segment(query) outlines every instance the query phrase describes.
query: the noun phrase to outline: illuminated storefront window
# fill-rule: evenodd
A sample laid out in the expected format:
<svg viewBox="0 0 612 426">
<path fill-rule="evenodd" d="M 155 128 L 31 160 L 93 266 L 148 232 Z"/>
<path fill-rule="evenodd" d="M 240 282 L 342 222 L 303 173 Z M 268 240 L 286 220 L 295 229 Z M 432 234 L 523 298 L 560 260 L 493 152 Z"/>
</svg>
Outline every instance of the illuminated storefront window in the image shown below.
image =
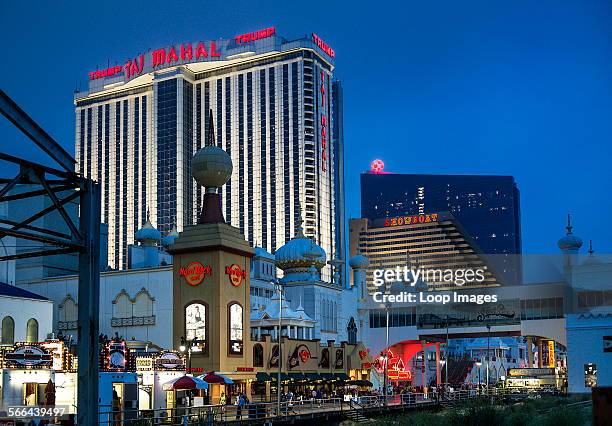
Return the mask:
<svg viewBox="0 0 612 426">
<path fill-rule="evenodd" d="M 228 348 L 229 354 L 240 355 L 243 353 L 243 309 L 241 305 L 236 302 L 232 302 L 228 307 L 229 321 L 229 335 Z"/>
<path fill-rule="evenodd" d="M 187 341 L 197 341 L 200 345 L 206 341 L 206 319 L 207 309 L 205 304 L 199 303 L 192 303 L 186 307 L 185 311 L 186 337 Z"/>
</svg>

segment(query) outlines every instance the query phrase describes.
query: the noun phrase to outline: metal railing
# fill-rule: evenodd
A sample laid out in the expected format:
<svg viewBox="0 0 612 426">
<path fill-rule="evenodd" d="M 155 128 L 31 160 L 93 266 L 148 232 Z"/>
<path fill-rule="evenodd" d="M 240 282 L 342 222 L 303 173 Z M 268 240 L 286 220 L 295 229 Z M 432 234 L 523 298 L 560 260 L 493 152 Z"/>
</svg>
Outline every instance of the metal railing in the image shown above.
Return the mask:
<svg viewBox="0 0 612 426">
<path fill-rule="evenodd" d="M 204 425 L 229 422 L 241 422 L 245 423 L 255 421 L 263 422 L 267 419 L 298 417 L 302 418 L 317 417 L 328 414 L 338 414 L 351 411 L 365 413 L 373 410 L 389 408 L 405 408 L 419 406 L 433 406 L 438 405 L 453 406 L 474 398 L 488 397 L 493 401 L 500 401 L 506 398 L 524 398 L 539 394 L 533 391 L 521 391 L 493 388 L 465 389 L 424 393 L 410 392 L 385 396 L 380 395 L 354 396 L 345 398 L 311 399 L 285 401 L 281 402 L 279 414 L 277 402 L 254 402 L 243 405 L 209 405 L 198 407 L 183 407 L 167 409 L 111 411 L 106 410 L 99 413 L 99 424 L 107 426 L 134 426 L 179 425 L 191 424 Z"/>
</svg>

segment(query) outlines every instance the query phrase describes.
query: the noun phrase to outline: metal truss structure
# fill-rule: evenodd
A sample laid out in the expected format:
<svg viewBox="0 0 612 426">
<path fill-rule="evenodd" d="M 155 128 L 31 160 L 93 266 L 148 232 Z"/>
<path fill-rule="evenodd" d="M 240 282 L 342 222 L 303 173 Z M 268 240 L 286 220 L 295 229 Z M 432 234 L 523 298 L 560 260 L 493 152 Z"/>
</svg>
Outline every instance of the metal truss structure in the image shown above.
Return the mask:
<svg viewBox="0 0 612 426">
<path fill-rule="evenodd" d="M 42 196 L 51 199 L 51 205 L 39 211 L 34 212 L 26 219 L 0 218 L 0 240 L 8 236 L 41 244 L 42 248 L 0 256 L 0 262 L 34 257 L 75 253 L 79 254 L 78 323 L 78 393 L 77 410 L 78 424 L 92 425 L 97 423 L 98 403 L 99 303 L 100 211 L 100 190 L 98 184 L 74 172 L 76 161 L 41 127 L 4 92 L 0 89 L 0 112 L 17 128 L 53 159 L 56 167 L 50 167 L 0 152 L 0 161 L 17 165 L 20 169 L 15 177 L 0 176 L 0 203 Z M 69 233 L 33 225 L 36 221 L 52 212 L 58 212 L 69 229 Z M 65 204 L 79 199 L 79 220 L 77 225 L 66 210 Z M 27 191 L 15 191 L 23 184 L 29 185 Z"/>
</svg>

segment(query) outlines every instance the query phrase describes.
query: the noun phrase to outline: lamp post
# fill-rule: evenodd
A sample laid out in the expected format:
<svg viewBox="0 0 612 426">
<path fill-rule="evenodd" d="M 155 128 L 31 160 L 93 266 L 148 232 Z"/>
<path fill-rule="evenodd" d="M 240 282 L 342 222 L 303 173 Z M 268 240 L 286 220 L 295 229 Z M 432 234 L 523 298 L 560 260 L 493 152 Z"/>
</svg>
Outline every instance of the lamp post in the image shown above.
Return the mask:
<svg viewBox="0 0 612 426">
<path fill-rule="evenodd" d="M 385 342 L 384 365 L 384 393 L 383 391 L 384 399 L 384 404 L 387 405 L 388 387 L 388 369 L 389 347 L 389 312 L 390 304 L 386 302 L 385 306 L 386 314 L 386 338 Z"/>
<path fill-rule="evenodd" d="M 480 386 L 481 382 L 480 377 L 480 366 L 483 364 L 479 361 L 476 361 L 475 364 L 478 368 L 478 393 L 480 393 Z"/>
<path fill-rule="evenodd" d="M 489 372 L 490 352 L 490 331 L 491 327 L 490 324 L 486 324 L 487 330 L 487 356 L 486 361 L 487 359 L 486 370 L 486 381 L 487 391 L 488 393 L 489 385 Z"/>
<path fill-rule="evenodd" d="M 448 364 L 449 358 L 449 316 L 447 313 L 446 322 L 446 336 L 445 355 L 445 359 Z M 448 384 L 448 373 L 449 365 L 446 365 L 445 374 L 445 382 L 444 386 L 445 394 Z"/>
<path fill-rule="evenodd" d="M 281 331 L 282 329 L 282 298 L 283 288 L 281 282 L 277 280 L 272 282 L 279 294 L 279 306 L 278 329 L 278 361 L 277 384 L 277 415 L 280 416 L 281 414 L 281 371 L 282 349 Z"/>
<path fill-rule="evenodd" d="M 182 336 L 181 339 L 181 343 L 179 347 L 179 351 L 183 354 L 186 350 L 187 352 L 188 360 L 187 369 L 187 373 L 191 373 L 191 356 L 192 348 L 194 345 L 194 341 L 192 341 L 186 340 L 184 336 Z"/>
</svg>

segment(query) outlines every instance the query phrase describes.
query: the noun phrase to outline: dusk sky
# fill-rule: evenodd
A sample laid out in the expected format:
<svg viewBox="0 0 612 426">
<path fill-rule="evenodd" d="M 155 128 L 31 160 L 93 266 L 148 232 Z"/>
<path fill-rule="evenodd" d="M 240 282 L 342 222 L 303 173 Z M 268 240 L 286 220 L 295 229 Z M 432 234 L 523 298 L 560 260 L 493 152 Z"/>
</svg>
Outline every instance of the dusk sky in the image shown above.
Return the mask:
<svg viewBox="0 0 612 426">
<path fill-rule="evenodd" d="M 278 33 L 291 40 L 316 31 L 336 52 L 335 77 L 343 81 L 345 100 L 344 104 L 347 211 L 351 218 L 359 215 L 359 175 L 375 157 L 383 160 L 390 172 L 445 174 L 513 174 L 521 191 L 523 252 L 557 252 L 556 240 L 563 235 L 567 212 L 572 213 L 576 233 L 585 240 L 584 253 L 592 237 L 596 252 L 612 252 L 612 2 L 604 0 L 544 1 L 503 1 L 301 2 L 177 2 L 153 2 L 31 2 L 3 1 L 0 5 L 0 29 L 3 41 L 0 86 L 73 155 L 75 134 L 73 92 L 76 87 L 86 88 L 87 72 L 115 63 L 122 65 L 127 58 L 149 49 L 184 42 L 225 38 L 275 25 Z M 34 145 L 2 119 L 0 123 L 0 151 L 40 161 L 45 157 L 35 150 Z M 9 169 L 2 163 L 0 175 L 7 176 Z"/>
</svg>

